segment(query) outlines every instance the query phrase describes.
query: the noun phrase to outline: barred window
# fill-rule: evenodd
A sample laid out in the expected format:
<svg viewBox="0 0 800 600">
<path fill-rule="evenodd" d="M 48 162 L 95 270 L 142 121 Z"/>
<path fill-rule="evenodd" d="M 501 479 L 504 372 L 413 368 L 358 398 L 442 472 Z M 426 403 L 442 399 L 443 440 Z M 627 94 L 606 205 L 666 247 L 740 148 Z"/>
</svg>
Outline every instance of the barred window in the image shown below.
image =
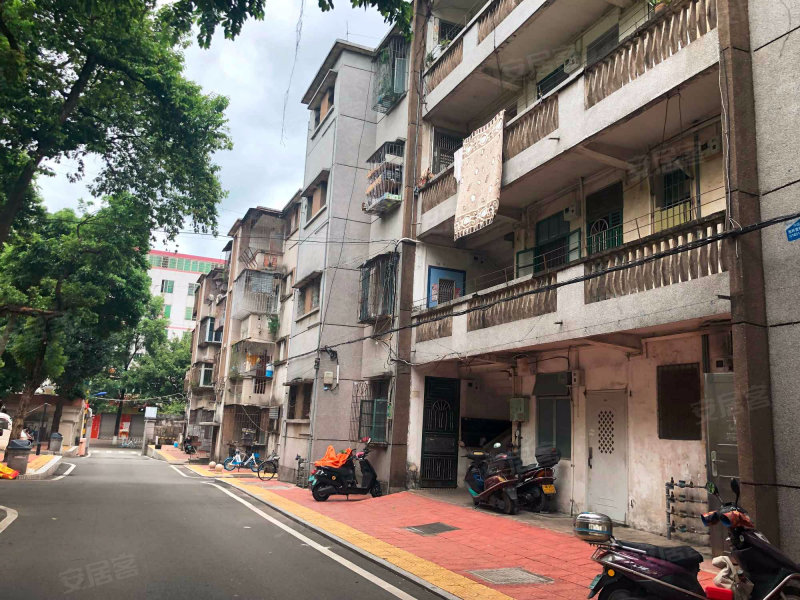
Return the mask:
<svg viewBox="0 0 800 600">
<path fill-rule="evenodd" d="M 359 322 L 373 322 L 378 319 L 392 314 L 394 305 L 397 254 L 391 253 L 378 256 L 367 262 L 361 269 L 361 278 L 359 310 Z"/>
</svg>

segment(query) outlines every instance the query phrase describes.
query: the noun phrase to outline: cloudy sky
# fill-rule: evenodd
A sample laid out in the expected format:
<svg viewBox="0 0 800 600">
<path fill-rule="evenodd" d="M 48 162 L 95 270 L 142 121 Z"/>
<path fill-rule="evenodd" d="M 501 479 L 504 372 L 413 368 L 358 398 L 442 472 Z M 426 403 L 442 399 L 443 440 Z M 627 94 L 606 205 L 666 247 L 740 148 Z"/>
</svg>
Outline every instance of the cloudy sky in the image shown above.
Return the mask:
<svg viewBox="0 0 800 600">
<path fill-rule="evenodd" d="M 234 149 L 216 156 L 216 161 L 221 167 L 221 182 L 230 195 L 219 208 L 219 232 L 226 234 L 234 220 L 249 207 L 259 205 L 281 209 L 302 183 L 303 167 L 308 119 L 307 110 L 299 101 L 335 40 L 349 36 L 350 41 L 369 46 L 375 46 L 389 28 L 375 10 L 353 9 L 345 2 L 338 3 L 334 12 L 322 13 L 315 2 L 306 1 L 302 21 L 302 35 L 287 105 L 283 144 L 281 138 L 283 105 L 294 55 L 296 27 L 301 8 L 300 0 L 274 0 L 268 3 L 264 22 L 247 22 L 240 37 L 232 42 L 217 36 L 208 51 L 194 46 L 186 51 L 188 76 L 203 86 L 207 92 L 225 95 L 230 99 L 227 115 Z M 42 177 L 39 182 L 46 205 L 52 210 L 76 206 L 80 198 L 91 199 L 83 183 L 70 183 L 67 178 L 68 165 L 49 165 L 58 172 L 54 178 Z M 169 244 L 157 243 L 155 247 L 206 256 L 220 257 L 226 238 L 186 234 Z M 95 172 L 87 161 L 87 180 Z"/>
</svg>

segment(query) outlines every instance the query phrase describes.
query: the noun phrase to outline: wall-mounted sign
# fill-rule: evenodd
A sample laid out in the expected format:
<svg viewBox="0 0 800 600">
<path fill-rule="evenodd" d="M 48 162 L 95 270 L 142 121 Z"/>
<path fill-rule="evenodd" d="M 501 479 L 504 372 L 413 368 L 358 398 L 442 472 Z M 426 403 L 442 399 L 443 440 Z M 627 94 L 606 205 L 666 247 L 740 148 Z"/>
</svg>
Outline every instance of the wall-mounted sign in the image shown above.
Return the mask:
<svg viewBox="0 0 800 600">
<path fill-rule="evenodd" d="M 800 239 L 800 220 L 798 220 L 787 227 L 786 232 L 787 237 L 788 241 L 795 241 Z"/>
<path fill-rule="evenodd" d="M 145 419 L 156 419 L 157 417 L 157 407 L 145 407 Z"/>
</svg>

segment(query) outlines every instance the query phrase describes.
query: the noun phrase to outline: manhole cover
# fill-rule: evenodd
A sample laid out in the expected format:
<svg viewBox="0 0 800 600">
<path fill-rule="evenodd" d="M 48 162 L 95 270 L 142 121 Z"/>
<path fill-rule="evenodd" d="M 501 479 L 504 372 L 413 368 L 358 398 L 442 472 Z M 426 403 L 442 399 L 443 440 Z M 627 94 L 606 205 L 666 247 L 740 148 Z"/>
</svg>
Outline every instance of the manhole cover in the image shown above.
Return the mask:
<svg viewBox="0 0 800 600">
<path fill-rule="evenodd" d="M 554 581 L 550 578 L 533 573 L 521 568 L 501 568 L 497 569 L 490 569 L 469 571 L 470 573 L 491 583 L 499 585 L 506 584 L 548 584 Z"/>
<path fill-rule="evenodd" d="M 439 522 L 436 522 L 427 524 L 407 527 L 408 530 L 419 535 L 430 536 L 436 535 L 448 531 L 458 530 L 459 528 L 447 525 L 447 524 Z"/>
</svg>

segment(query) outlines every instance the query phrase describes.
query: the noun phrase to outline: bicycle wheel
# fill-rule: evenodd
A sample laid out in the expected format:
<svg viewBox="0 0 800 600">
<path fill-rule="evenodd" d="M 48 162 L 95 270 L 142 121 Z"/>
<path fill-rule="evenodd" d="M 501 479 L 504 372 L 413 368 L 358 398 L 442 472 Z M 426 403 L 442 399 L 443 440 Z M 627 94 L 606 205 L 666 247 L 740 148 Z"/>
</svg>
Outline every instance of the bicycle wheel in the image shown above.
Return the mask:
<svg viewBox="0 0 800 600">
<path fill-rule="evenodd" d="M 264 480 L 272 480 L 276 476 L 277 472 L 276 466 L 273 462 L 266 461 L 261 464 L 258 471 L 258 475 L 259 479 Z"/>
<path fill-rule="evenodd" d="M 259 462 L 255 460 L 249 465 L 252 472 L 257 473 L 262 463 Z"/>
<path fill-rule="evenodd" d="M 233 471 L 236 467 L 237 466 L 234 462 L 233 456 L 228 458 L 223 461 L 223 468 L 227 471 Z"/>
</svg>

